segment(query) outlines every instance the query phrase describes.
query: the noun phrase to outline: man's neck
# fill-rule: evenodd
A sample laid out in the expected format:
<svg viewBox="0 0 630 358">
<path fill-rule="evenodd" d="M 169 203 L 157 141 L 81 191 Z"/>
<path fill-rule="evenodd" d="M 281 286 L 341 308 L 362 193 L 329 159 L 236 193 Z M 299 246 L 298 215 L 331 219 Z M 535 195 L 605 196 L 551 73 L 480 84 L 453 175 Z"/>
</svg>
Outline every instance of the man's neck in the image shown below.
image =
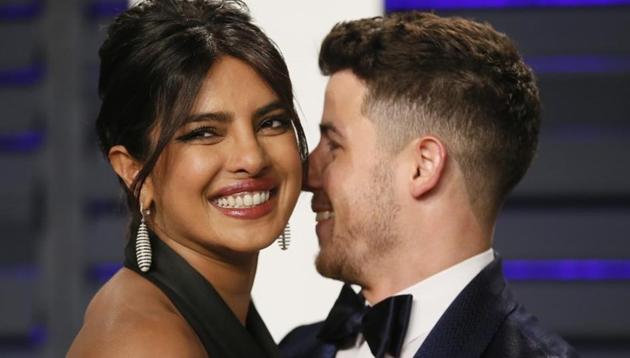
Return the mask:
<svg viewBox="0 0 630 358">
<path fill-rule="evenodd" d="M 368 302 L 375 304 L 411 286 L 489 249 L 491 240 L 452 240 L 446 245 L 447 240 L 436 240 L 431 241 L 437 243 L 428 247 L 401 247 L 396 254 L 390 255 L 386 258 L 379 258 L 379 262 L 368 266 L 376 268 L 373 272 L 367 272 L 366 279 L 362 285 L 362 293 Z"/>
</svg>

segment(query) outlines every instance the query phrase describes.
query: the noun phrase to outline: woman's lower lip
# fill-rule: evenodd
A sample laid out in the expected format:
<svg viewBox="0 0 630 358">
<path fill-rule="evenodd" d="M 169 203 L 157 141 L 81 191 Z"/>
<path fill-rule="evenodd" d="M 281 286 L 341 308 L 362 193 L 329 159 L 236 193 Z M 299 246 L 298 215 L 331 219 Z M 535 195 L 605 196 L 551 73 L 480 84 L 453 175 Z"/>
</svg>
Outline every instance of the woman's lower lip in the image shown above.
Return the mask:
<svg viewBox="0 0 630 358">
<path fill-rule="evenodd" d="M 272 211 L 273 207 L 273 202 L 276 198 L 272 196 L 269 200 L 259 205 L 253 207 L 243 208 L 223 208 L 213 204 L 220 212 L 227 216 L 235 218 L 244 219 L 256 219 L 266 215 Z"/>
</svg>

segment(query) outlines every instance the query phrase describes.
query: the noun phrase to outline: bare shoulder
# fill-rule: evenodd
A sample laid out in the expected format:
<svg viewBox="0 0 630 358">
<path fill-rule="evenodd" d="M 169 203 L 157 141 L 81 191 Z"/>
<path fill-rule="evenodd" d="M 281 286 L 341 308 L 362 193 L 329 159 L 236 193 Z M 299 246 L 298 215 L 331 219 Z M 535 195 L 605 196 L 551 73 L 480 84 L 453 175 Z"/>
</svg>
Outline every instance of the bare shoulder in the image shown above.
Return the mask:
<svg viewBox="0 0 630 358">
<path fill-rule="evenodd" d="M 179 314 L 170 301 L 158 288 L 134 272 L 123 268 L 99 290 L 87 308 L 83 325 L 68 352 L 68 357 L 113 357 L 122 356 L 145 357 L 206 357 L 207 355 L 197 335 Z"/>
</svg>

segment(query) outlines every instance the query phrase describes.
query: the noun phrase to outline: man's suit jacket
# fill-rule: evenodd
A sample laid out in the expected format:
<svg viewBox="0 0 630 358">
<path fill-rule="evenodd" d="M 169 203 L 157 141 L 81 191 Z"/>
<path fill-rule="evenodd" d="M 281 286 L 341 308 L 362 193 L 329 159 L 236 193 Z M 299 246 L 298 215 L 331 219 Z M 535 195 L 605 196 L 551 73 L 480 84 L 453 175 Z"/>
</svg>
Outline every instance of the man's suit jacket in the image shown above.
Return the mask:
<svg viewBox="0 0 630 358">
<path fill-rule="evenodd" d="M 503 276 L 500 258 L 496 258 L 474 278 L 455 299 L 431 331 L 414 357 L 421 358 L 431 358 L 498 357 L 502 358 L 523 357 L 577 357 L 576 352 L 560 337 L 543 329 L 539 324 L 536 318 L 529 314 L 515 299 Z M 334 357 L 337 351 L 334 345 L 320 341 L 317 336 L 323 322 L 299 327 L 290 332 L 279 344 L 283 357 Z"/>
</svg>

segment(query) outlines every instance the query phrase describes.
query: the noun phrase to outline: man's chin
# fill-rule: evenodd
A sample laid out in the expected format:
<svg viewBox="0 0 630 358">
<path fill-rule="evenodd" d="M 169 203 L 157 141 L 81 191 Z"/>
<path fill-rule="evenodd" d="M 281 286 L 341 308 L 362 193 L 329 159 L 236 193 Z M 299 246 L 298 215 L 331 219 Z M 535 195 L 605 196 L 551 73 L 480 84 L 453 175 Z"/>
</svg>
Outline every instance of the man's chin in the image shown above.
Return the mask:
<svg viewBox="0 0 630 358">
<path fill-rule="evenodd" d="M 340 255 L 338 250 L 327 250 L 324 248 L 321 249 L 316 258 L 315 263 L 316 269 L 320 275 L 324 277 L 348 283 L 358 283 L 358 269 L 354 267 L 347 258 Z"/>
<path fill-rule="evenodd" d="M 334 279 L 338 279 L 336 274 L 339 270 L 335 268 L 335 265 L 329 261 L 324 253 L 320 250 L 316 257 L 315 264 L 316 269 L 318 273 L 324 277 Z"/>
</svg>

